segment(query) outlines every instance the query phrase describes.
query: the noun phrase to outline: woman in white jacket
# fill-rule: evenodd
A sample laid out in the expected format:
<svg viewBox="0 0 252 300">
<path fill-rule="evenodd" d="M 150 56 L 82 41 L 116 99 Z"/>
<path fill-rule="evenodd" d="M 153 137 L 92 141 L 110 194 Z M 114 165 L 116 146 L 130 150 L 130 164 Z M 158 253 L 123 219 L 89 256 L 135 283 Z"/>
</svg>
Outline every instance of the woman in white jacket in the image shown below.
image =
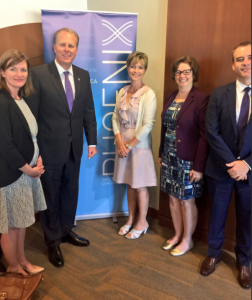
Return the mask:
<svg viewBox="0 0 252 300">
<path fill-rule="evenodd" d="M 131 84 L 122 88 L 118 94 L 115 108 L 112 119 L 114 133 L 117 147 L 113 180 L 117 183 L 127 184 L 127 193 L 129 212 L 129 217 L 126 223 L 117 234 L 124 235 L 129 239 L 135 239 L 146 233 L 149 226 L 146 218 L 148 209 L 149 197 L 147 186 L 157 186 L 157 181 L 152 152 L 152 146 L 151 131 L 154 125 L 157 105 L 154 91 L 143 83 L 142 79 L 147 69 L 148 63 L 148 59 L 147 55 L 141 52 L 135 52 L 130 54 L 127 60 L 127 68 L 129 76 L 131 80 Z M 136 220 L 136 211 L 137 203 L 139 208 L 139 214 Z"/>
</svg>

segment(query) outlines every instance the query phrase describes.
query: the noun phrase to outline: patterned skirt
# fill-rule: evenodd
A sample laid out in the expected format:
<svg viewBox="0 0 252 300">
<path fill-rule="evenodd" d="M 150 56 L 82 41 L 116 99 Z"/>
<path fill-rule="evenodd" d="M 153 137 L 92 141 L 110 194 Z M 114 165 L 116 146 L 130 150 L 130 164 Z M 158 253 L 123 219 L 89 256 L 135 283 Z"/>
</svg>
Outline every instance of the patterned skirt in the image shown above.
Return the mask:
<svg viewBox="0 0 252 300">
<path fill-rule="evenodd" d="M 188 161 L 182 160 L 177 157 L 175 153 L 170 152 L 162 156 L 161 181 L 161 190 L 168 194 L 172 195 L 179 199 L 184 200 L 188 200 L 192 198 L 197 198 L 201 196 L 203 188 L 203 180 L 198 181 L 200 182 L 194 183 L 195 182 L 190 183 L 190 172 L 192 169 L 193 163 Z"/>
<path fill-rule="evenodd" d="M 41 211 L 46 209 L 46 204 L 44 195 L 41 183 L 39 178 L 32 178 L 27 175 L 24 172 L 21 177 L 16 181 L 8 186 L 0 189 L 0 233 L 8 233 L 8 228 L 14 227 L 17 228 L 25 228 L 31 226 L 35 221 L 34 211 Z M 30 164 L 31 166 L 35 165 L 38 157 L 39 152 L 38 148 L 37 143 L 34 143 L 35 149 L 34 156 Z"/>
</svg>

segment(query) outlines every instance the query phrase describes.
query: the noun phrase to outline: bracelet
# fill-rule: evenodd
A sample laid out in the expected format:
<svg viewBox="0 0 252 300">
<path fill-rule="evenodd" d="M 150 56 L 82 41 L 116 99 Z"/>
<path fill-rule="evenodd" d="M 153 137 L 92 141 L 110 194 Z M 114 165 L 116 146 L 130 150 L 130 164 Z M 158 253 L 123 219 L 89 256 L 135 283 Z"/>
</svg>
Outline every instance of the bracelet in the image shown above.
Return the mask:
<svg viewBox="0 0 252 300">
<path fill-rule="evenodd" d="M 128 142 L 126 145 L 126 149 L 127 148 L 131 150 L 134 148 L 130 146 Z"/>
<path fill-rule="evenodd" d="M 115 142 L 117 143 L 123 140 L 121 139 Z"/>
</svg>

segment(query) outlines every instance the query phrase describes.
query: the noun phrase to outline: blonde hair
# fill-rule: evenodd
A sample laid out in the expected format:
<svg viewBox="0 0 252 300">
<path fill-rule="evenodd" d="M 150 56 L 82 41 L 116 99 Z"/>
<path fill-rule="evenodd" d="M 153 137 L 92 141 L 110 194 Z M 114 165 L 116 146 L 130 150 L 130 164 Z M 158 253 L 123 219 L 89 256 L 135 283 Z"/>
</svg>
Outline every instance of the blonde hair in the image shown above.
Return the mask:
<svg viewBox="0 0 252 300">
<path fill-rule="evenodd" d="M 56 41 L 58 36 L 60 32 L 68 32 L 72 34 L 77 38 L 77 42 L 76 46 L 78 47 L 79 43 L 79 37 L 77 33 L 73 30 L 69 28 L 62 28 L 60 29 L 55 33 L 54 38 L 54 44 L 56 44 Z"/>
<path fill-rule="evenodd" d="M 138 63 L 138 61 L 141 61 L 145 69 L 147 69 L 148 65 L 148 58 L 147 54 L 146 54 L 142 52 L 136 51 L 132 53 L 128 56 L 127 63 L 127 67 L 131 66 L 130 65 Z"/>
<path fill-rule="evenodd" d="M 0 68 L 2 71 L 6 71 L 7 69 L 16 65 L 23 61 L 25 61 L 27 65 L 27 69 L 28 75 L 26 83 L 20 88 L 18 93 L 21 98 L 30 96 L 34 91 L 31 78 L 30 67 L 28 59 L 23 53 L 17 50 L 13 49 L 11 49 L 2 54 L 0 58 Z M 4 78 L 1 73 L 0 78 L 0 89 L 4 89 L 8 91 L 11 95 L 11 93 L 7 85 L 5 78 Z"/>
</svg>

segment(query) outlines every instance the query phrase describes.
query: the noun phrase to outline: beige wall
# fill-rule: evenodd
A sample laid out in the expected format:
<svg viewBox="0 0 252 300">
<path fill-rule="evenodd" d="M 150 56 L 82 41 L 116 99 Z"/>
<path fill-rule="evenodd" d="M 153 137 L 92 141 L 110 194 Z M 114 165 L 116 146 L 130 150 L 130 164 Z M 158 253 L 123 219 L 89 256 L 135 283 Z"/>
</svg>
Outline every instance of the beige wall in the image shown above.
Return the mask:
<svg viewBox="0 0 252 300">
<path fill-rule="evenodd" d="M 151 87 L 155 91 L 157 98 L 158 106 L 156 122 L 153 132 L 152 131 L 154 157 L 158 178 L 158 182 L 160 182 L 160 169 L 156 162 L 158 158 L 158 151 L 160 139 L 160 129 L 161 125 L 160 116 L 162 108 L 164 88 L 165 55 L 166 36 L 167 12 L 168 0 L 104 0 L 87 0 L 88 10 L 99 11 L 126 12 L 138 13 L 137 49 L 138 50 L 147 53 L 149 57 L 149 67 L 144 79 L 145 84 Z M 159 186 L 156 188 L 150 188 L 150 207 L 157 209 L 159 208 Z"/>
<path fill-rule="evenodd" d="M 49 0 L 5 0 L 0 0 L 0 1 L 5 3 L 1 7 L 0 28 L 23 24 L 32 23 L 36 23 L 41 22 L 41 9 L 47 9 L 78 10 L 87 10 L 87 0 L 53 0 L 55 1 Z"/>
</svg>

